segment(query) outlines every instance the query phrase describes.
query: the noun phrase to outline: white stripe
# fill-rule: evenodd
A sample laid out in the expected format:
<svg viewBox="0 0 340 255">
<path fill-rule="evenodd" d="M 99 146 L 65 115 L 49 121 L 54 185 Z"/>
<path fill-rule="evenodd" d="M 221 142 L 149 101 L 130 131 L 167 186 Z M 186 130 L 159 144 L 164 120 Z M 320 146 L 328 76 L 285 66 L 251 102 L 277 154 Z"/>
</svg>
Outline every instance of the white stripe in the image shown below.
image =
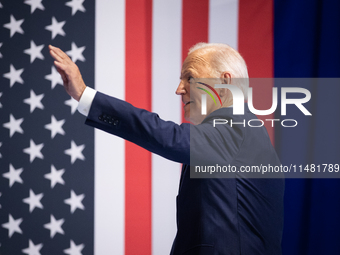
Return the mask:
<svg viewBox="0 0 340 255">
<path fill-rule="evenodd" d="M 207 111 L 207 96 L 206 94 L 202 94 L 201 97 L 201 103 L 202 107 L 201 111 L 201 115 L 206 115 Z"/>
<path fill-rule="evenodd" d="M 179 79 L 181 67 L 181 36 L 182 26 L 181 22 L 182 16 L 182 0 L 153 0 L 152 47 L 152 111 L 158 113 L 160 117 L 165 120 L 171 120 L 177 123 L 181 123 L 181 102 L 180 96 L 176 95 L 175 91 L 179 83 Z M 160 157 L 156 155 L 152 155 L 152 254 L 156 255 L 161 254 L 169 254 L 176 232 L 176 197 L 178 190 L 180 171 L 180 165 Z"/>
<path fill-rule="evenodd" d="M 225 43 L 236 49 L 238 48 L 238 12 L 239 0 L 209 0 L 209 42 L 218 43 Z"/>
<path fill-rule="evenodd" d="M 96 255 L 109 254 L 124 255 L 124 210 L 125 188 L 124 186 L 125 174 L 124 140 L 95 129 L 95 231 L 94 250 Z M 96 0 L 95 37 L 95 88 L 99 91 L 109 94 L 122 99 L 126 98 L 125 97 L 125 1 Z"/>
</svg>

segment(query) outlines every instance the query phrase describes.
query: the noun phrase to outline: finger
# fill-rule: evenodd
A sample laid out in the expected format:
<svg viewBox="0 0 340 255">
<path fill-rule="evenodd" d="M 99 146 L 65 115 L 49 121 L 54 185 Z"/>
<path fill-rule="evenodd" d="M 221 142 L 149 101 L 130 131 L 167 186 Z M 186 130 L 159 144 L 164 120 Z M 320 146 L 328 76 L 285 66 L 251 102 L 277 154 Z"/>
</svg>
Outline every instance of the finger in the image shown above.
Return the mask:
<svg viewBox="0 0 340 255">
<path fill-rule="evenodd" d="M 57 61 L 62 62 L 63 60 L 54 50 L 50 50 L 50 55 Z"/>
<path fill-rule="evenodd" d="M 53 47 L 53 51 L 60 57 L 63 59 L 67 59 L 67 60 L 69 59 L 68 55 L 59 48 L 52 46 Z"/>
<path fill-rule="evenodd" d="M 58 72 L 61 76 L 63 80 L 63 81 L 67 80 L 67 77 L 65 72 L 59 68 L 57 66 L 57 70 Z"/>
<path fill-rule="evenodd" d="M 67 67 L 67 65 L 60 63 L 62 62 L 54 61 L 54 64 L 57 68 L 58 69 L 62 70 L 64 73 Z"/>
<path fill-rule="evenodd" d="M 51 45 L 49 45 L 50 49 L 55 53 L 55 55 L 59 57 L 58 61 L 61 62 L 73 63 L 73 62 L 68 55 L 59 48 L 55 47 Z"/>
<path fill-rule="evenodd" d="M 62 59 L 65 57 L 59 52 L 62 51 L 58 48 L 51 45 L 49 45 L 50 51 L 54 52 L 55 54 L 56 55 L 60 57 Z"/>
<path fill-rule="evenodd" d="M 61 75 L 61 77 L 63 81 L 64 85 L 67 85 L 68 81 L 67 77 L 65 75 Z"/>
<path fill-rule="evenodd" d="M 67 85 L 68 81 L 67 77 L 66 77 L 60 73 L 61 77 L 63 81 L 64 85 Z"/>
<path fill-rule="evenodd" d="M 65 85 L 69 84 L 68 83 L 68 79 L 65 73 L 66 72 L 64 72 L 61 70 L 57 68 L 57 70 L 61 77 L 64 84 Z"/>
</svg>

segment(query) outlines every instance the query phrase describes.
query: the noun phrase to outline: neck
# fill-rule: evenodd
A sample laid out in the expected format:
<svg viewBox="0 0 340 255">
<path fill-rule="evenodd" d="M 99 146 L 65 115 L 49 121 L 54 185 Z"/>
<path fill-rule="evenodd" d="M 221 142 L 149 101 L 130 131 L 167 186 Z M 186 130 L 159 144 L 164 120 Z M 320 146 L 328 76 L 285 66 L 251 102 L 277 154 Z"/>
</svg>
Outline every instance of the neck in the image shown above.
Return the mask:
<svg viewBox="0 0 340 255">
<path fill-rule="evenodd" d="M 221 108 L 224 107 L 229 107 L 233 105 L 233 101 L 232 97 L 230 97 L 226 98 L 226 99 L 223 103 L 221 107 Z"/>
</svg>

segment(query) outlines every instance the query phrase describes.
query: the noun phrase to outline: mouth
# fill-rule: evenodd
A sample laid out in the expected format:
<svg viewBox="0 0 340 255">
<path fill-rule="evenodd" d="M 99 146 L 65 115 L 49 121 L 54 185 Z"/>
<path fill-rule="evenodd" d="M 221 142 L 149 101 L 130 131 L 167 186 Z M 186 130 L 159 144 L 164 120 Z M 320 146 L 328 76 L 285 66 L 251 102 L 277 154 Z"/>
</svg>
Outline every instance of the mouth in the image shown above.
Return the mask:
<svg viewBox="0 0 340 255">
<path fill-rule="evenodd" d="M 190 104 L 191 103 L 193 102 L 191 101 L 187 101 L 189 102 L 184 102 L 184 107 Z"/>
</svg>

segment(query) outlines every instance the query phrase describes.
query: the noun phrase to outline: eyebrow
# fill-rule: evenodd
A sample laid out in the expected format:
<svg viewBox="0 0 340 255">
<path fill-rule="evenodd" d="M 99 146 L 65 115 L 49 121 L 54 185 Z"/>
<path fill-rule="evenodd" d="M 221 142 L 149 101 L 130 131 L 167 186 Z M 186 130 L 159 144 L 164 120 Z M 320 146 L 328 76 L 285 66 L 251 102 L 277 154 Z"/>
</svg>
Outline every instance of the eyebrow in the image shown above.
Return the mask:
<svg viewBox="0 0 340 255">
<path fill-rule="evenodd" d="M 190 70 L 186 70 L 183 72 L 181 72 L 180 79 L 184 79 L 182 78 L 185 77 L 189 75 L 193 76 L 192 75 L 192 72 Z"/>
</svg>

